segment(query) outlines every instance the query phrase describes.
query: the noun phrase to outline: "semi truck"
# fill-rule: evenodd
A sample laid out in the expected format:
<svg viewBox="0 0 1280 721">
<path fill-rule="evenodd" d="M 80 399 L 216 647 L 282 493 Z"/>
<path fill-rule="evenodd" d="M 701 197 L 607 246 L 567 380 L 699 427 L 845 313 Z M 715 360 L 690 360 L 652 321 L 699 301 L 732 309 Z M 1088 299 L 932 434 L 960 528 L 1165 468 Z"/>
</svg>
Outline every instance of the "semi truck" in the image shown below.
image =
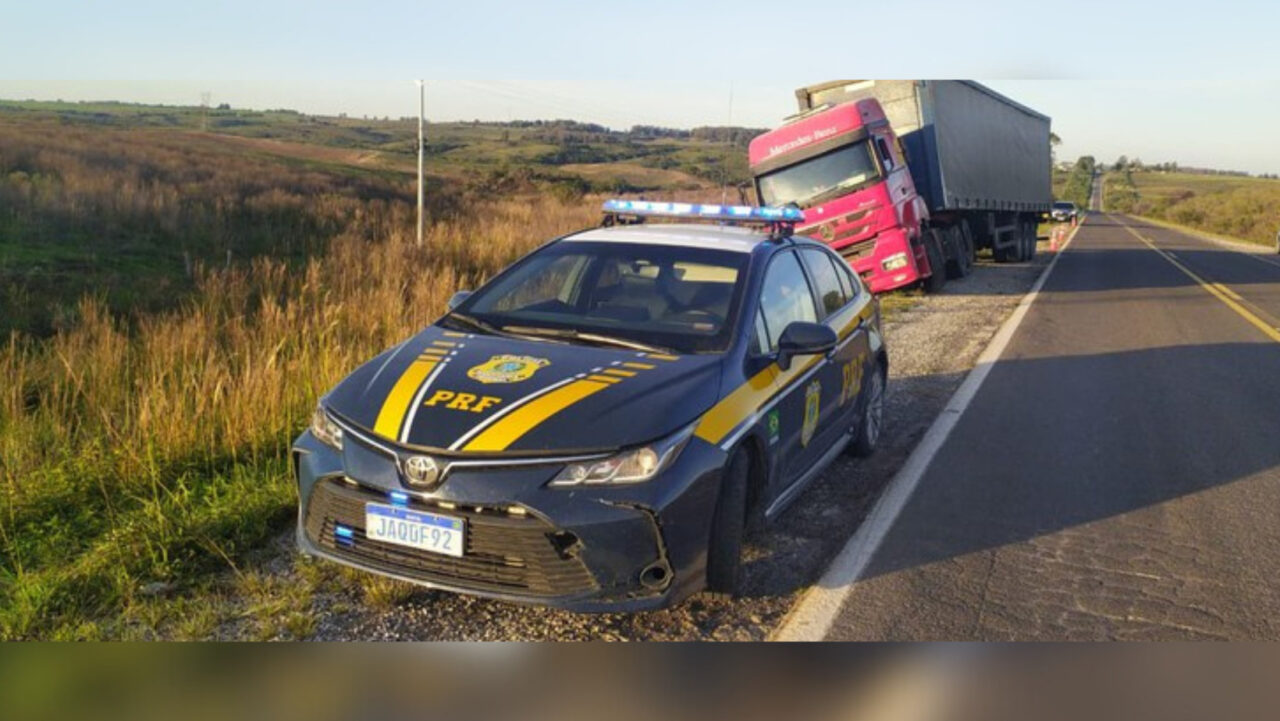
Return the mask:
<svg viewBox="0 0 1280 721">
<path fill-rule="evenodd" d="M 977 250 L 990 249 L 996 262 L 1028 261 L 1035 255 L 1037 222 L 1051 208 L 1050 118 L 969 80 L 838 80 L 797 89 L 798 111 L 777 128 L 754 138 L 749 147 L 749 164 L 756 195 L 762 205 L 799 207 L 805 218 L 795 232 L 818 237 L 840 253 L 875 293 L 921 284 L 930 292 L 940 290 L 949 278 L 960 278 L 970 274 Z"/>
</svg>

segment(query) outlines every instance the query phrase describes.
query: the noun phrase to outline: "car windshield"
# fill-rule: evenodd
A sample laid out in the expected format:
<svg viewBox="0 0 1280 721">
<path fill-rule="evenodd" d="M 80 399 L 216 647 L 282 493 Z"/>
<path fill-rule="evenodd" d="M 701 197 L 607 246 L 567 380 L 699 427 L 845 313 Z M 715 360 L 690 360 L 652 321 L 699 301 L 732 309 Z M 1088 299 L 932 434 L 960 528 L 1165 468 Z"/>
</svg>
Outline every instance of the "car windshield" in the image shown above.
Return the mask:
<svg viewBox="0 0 1280 721">
<path fill-rule="evenodd" d="M 1069 202 L 1055 202 L 1053 205 L 1054 209 L 1063 210 L 1070 210 L 1073 208 L 1073 204 Z"/>
<path fill-rule="evenodd" d="M 740 252 L 675 246 L 606 242 L 564 241 L 546 247 L 525 258 L 471 295 L 444 321 L 449 325 L 468 325 L 467 330 L 480 329 L 558 341 L 693 353 L 723 351 L 731 340 L 748 254 Z"/>
<path fill-rule="evenodd" d="M 847 145 L 778 170 L 759 176 L 758 187 L 762 202 L 767 205 L 778 206 L 794 203 L 803 208 L 818 204 L 828 199 L 851 192 L 878 179 L 879 173 L 866 140 Z"/>
</svg>

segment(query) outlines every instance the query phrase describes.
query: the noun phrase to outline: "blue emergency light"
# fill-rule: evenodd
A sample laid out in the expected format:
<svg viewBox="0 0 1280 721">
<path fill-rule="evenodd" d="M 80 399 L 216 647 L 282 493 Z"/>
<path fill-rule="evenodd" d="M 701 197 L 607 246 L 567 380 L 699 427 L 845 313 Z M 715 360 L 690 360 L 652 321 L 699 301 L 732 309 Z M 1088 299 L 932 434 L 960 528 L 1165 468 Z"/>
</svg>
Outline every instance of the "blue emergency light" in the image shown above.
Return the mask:
<svg viewBox="0 0 1280 721">
<path fill-rule="evenodd" d="M 779 207 L 681 203 L 614 199 L 604 202 L 603 211 L 606 215 L 623 215 L 641 217 L 660 217 L 701 220 L 712 220 L 732 222 L 779 223 L 793 224 L 804 220 L 802 210 L 791 206 Z"/>
</svg>

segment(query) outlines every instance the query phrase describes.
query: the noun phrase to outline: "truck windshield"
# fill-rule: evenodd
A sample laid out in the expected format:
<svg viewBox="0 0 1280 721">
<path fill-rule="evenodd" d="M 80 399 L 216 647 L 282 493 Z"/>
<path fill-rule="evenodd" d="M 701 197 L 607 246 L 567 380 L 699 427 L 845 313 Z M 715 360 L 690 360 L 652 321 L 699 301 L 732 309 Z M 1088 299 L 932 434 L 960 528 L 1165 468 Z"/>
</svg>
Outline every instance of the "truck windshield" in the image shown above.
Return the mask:
<svg viewBox="0 0 1280 721">
<path fill-rule="evenodd" d="M 850 192 L 878 179 L 879 173 L 866 141 L 847 145 L 758 177 L 758 185 L 762 203 L 772 206 L 780 206 L 792 203 L 804 208 Z"/>
</svg>

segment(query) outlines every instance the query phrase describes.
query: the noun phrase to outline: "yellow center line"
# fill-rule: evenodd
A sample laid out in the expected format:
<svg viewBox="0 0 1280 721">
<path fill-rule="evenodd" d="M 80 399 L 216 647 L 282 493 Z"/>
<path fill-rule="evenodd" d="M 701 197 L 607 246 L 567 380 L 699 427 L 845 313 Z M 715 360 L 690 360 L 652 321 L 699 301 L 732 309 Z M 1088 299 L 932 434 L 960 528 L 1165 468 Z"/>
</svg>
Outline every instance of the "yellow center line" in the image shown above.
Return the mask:
<svg viewBox="0 0 1280 721">
<path fill-rule="evenodd" d="M 1280 329 L 1271 325 L 1242 305 L 1240 296 L 1220 285 L 1215 283 L 1209 283 L 1169 253 L 1159 248 L 1151 241 L 1129 226 L 1121 222 L 1121 226 L 1136 238 L 1176 267 L 1202 287 L 1275 342 L 1280 343 Z"/>
</svg>

